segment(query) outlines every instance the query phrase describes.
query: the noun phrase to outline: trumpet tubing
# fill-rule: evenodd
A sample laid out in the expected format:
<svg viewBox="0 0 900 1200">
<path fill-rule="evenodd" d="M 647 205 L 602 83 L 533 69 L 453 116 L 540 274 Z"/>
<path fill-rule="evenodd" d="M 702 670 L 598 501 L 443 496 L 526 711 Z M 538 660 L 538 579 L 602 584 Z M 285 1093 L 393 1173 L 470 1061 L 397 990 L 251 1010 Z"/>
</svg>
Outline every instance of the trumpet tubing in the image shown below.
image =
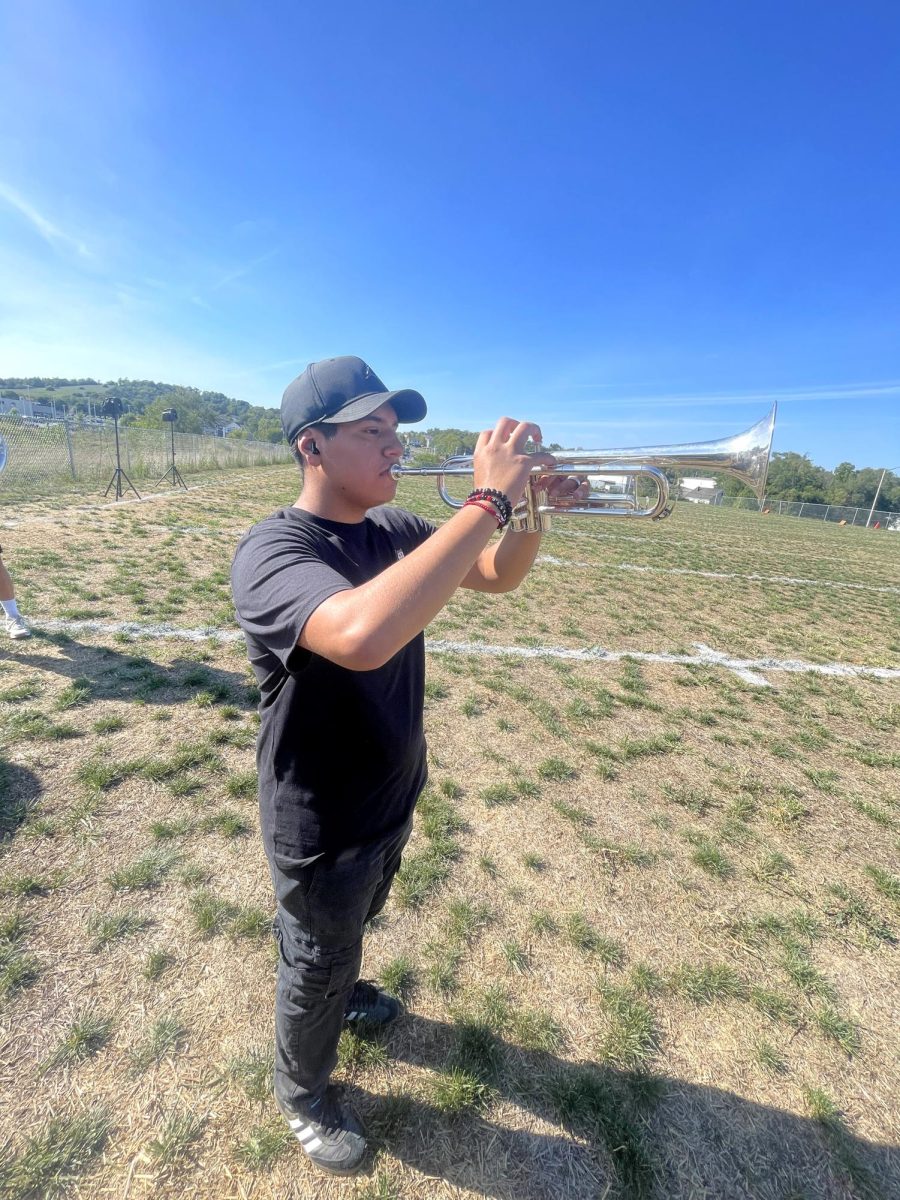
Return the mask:
<svg viewBox="0 0 900 1200">
<path fill-rule="evenodd" d="M 533 470 L 535 475 L 579 476 L 600 473 L 625 479 L 645 479 L 656 488 L 656 497 L 642 507 L 638 505 L 636 485 L 633 494 L 626 489 L 616 494 L 593 494 L 585 500 L 570 504 L 558 499 L 552 504 L 547 490 L 530 484 L 514 512 L 510 527 L 517 531 L 547 531 L 554 515 L 624 517 L 650 519 L 660 519 L 670 514 L 669 484 L 663 469 L 677 470 L 682 473 L 697 470 L 712 471 L 735 478 L 749 487 L 759 499 L 763 499 L 777 407 L 774 403 L 769 413 L 752 427 L 731 437 L 706 442 L 593 450 L 563 450 L 556 454 L 556 465 L 552 472 L 538 465 Z M 424 468 L 394 467 L 392 473 L 397 478 L 412 476 L 435 477 L 442 500 L 452 508 L 460 508 L 464 502 L 449 496 L 444 479 L 473 475 L 473 456 L 456 456 L 445 460 L 440 466 Z"/>
</svg>

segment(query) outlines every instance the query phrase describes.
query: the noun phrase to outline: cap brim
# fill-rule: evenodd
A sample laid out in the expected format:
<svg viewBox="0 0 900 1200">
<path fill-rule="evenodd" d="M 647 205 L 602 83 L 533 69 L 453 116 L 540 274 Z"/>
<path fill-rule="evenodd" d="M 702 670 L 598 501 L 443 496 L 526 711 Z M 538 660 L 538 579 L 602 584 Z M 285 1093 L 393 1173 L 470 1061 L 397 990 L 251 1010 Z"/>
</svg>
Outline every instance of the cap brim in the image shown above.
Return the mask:
<svg viewBox="0 0 900 1200">
<path fill-rule="evenodd" d="M 345 423 L 364 418 L 386 403 L 390 403 L 394 409 L 400 423 L 415 423 L 422 420 L 427 412 L 426 402 L 419 392 L 409 389 L 404 389 L 392 392 L 379 392 L 356 398 L 333 415 L 321 419 L 323 423 Z"/>
</svg>

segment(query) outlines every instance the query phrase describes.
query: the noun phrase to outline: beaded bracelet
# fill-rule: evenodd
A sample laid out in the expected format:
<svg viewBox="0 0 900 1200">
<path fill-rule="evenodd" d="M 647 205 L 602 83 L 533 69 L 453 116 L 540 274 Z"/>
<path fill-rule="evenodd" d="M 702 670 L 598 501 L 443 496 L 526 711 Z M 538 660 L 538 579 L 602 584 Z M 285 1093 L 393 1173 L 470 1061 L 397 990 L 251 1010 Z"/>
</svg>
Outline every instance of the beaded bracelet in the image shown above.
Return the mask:
<svg viewBox="0 0 900 1200">
<path fill-rule="evenodd" d="M 479 493 L 475 493 L 467 497 L 466 503 L 488 504 L 497 517 L 498 523 L 498 527 L 503 527 L 509 522 L 511 515 L 511 511 L 506 508 L 502 501 L 491 496 L 483 495 Z"/>
<path fill-rule="evenodd" d="M 478 507 L 493 517 L 497 522 L 497 527 L 502 528 L 505 523 L 496 508 L 489 502 L 482 501 L 477 499 L 467 499 L 462 507 L 473 506 Z"/>
<path fill-rule="evenodd" d="M 485 500 L 494 505 L 499 512 L 502 519 L 501 526 L 508 524 L 512 516 L 513 506 L 507 495 L 499 490 L 490 488 L 478 488 L 469 493 L 467 500 Z"/>
</svg>

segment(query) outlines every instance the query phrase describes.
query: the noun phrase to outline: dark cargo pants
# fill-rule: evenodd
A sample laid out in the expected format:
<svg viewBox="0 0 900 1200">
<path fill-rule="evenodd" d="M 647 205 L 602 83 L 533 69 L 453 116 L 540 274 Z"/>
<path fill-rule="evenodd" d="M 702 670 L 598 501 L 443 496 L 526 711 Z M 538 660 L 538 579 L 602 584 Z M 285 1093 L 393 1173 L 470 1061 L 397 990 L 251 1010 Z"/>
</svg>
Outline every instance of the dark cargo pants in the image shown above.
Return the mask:
<svg viewBox="0 0 900 1200">
<path fill-rule="evenodd" d="M 361 964 L 363 927 L 383 908 L 412 828 L 412 820 L 391 837 L 337 854 L 324 854 L 311 863 L 300 863 L 278 855 L 269 863 L 278 905 L 274 927 L 279 949 L 276 1001 L 275 1093 L 281 1102 L 289 1106 L 322 1093 L 337 1062 L 337 1050 L 347 999 L 357 980 Z"/>
</svg>

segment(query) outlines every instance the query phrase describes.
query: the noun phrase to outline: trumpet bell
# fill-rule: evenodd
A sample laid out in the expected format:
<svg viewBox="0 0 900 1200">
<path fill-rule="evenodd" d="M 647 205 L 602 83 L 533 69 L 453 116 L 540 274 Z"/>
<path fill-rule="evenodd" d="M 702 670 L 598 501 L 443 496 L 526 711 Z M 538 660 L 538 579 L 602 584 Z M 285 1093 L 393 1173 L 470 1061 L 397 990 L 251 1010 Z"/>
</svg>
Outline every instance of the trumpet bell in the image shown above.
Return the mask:
<svg viewBox="0 0 900 1200">
<path fill-rule="evenodd" d="M 548 492 L 533 485 L 526 488 L 523 500 L 517 506 L 510 526 L 517 531 L 547 531 L 553 515 L 622 517 L 660 519 L 672 511 L 666 469 L 683 473 L 702 470 L 728 475 L 749 487 L 759 500 L 763 499 L 777 408 L 774 403 L 768 414 L 752 427 L 731 437 L 704 442 L 594 450 L 563 450 L 556 454 L 556 467 L 551 471 L 539 466 L 533 468 L 536 475 L 603 475 L 623 478 L 626 482 L 618 494 L 594 494 L 573 504 L 558 500 L 550 503 Z M 439 494 L 448 506 L 459 509 L 464 502 L 451 497 L 446 490 L 445 479 L 473 474 L 473 456 L 456 456 L 433 468 L 393 468 L 394 477 L 429 476 L 436 478 Z M 633 490 L 626 485 L 629 480 L 648 482 L 656 489 L 656 497 L 643 506 L 638 503 L 636 485 Z"/>
<path fill-rule="evenodd" d="M 769 413 L 752 427 L 731 437 L 707 442 L 570 452 L 558 452 L 555 473 L 582 474 L 602 468 L 605 474 L 615 474 L 609 467 L 632 464 L 674 469 L 683 474 L 696 469 L 726 474 L 748 486 L 760 500 L 764 495 L 768 464 L 775 423 L 777 405 L 773 404 Z"/>
</svg>

